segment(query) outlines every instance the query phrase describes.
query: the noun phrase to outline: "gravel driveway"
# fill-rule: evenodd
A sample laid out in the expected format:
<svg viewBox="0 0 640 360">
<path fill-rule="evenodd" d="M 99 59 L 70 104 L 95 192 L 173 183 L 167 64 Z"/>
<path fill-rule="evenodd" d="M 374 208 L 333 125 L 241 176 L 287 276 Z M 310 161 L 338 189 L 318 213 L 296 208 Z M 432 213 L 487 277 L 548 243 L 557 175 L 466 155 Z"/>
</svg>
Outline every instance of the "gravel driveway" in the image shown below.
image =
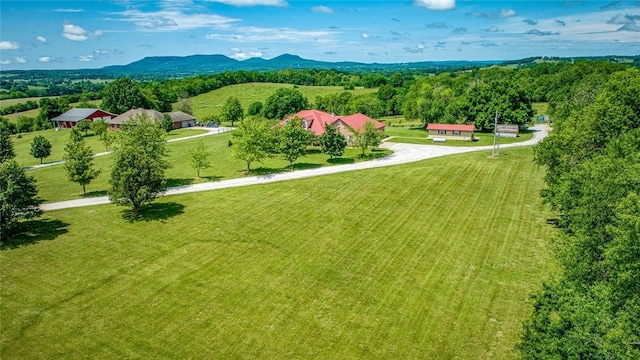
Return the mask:
<svg viewBox="0 0 640 360">
<path fill-rule="evenodd" d="M 492 149 L 492 146 L 469 147 L 459 147 L 436 145 L 418 145 L 386 142 L 381 145 L 395 152 L 391 155 L 379 159 L 357 163 L 278 173 L 259 176 L 240 178 L 169 188 L 164 195 L 171 195 L 213 190 L 291 180 L 364 169 L 388 166 L 409 163 L 442 156 Z M 40 208 L 45 211 L 110 203 L 107 196 L 100 197 L 73 200 L 44 204 Z M 500 148 L 520 147 L 534 145 L 547 136 L 549 129 L 548 125 L 537 125 L 530 129 L 534 131 L 532 139 L 523 142 L 501 145 Z"/>
</svg>

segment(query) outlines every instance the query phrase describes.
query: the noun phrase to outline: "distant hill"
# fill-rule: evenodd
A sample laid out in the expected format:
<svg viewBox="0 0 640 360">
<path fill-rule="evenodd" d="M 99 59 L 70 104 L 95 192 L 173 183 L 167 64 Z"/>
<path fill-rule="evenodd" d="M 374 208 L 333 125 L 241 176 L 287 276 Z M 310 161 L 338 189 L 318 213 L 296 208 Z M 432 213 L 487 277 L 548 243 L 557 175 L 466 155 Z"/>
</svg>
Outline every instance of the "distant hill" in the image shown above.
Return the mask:
<svg viewBox="0 0 640 360">
<path fill-rule="evenodd" d="M 161 75 L 172 77 L 179 77 L 238 70 L 253 71 L 264 71 L 279 70 L 288 68 L 295 69 L 311 68 L 316 69 L 333 69 L 345 71 L 385 70 L 428 69 L 472 68 L 502 63 L 499 61 L 453 61 L 431 62 L 399 63 L 388 64 L 348 62 L 328 62 L 304 59 L 296 55 L 284 54 L 268 60 L 260 58 L 253 58 L 241 61 L 233 59 L 223 55 L 195 55 L 183 57 L 167 56 L 145 58 L 127 65 L 108 66 L 98 70 L 103 73 L 116 76 Z"/>
<path fill-rule="evenodd" d="M 99 69 L 0 71 L 1 75 L 14 75 L 18 78 L 25 79 L 40 79 L 54 74 L 67 79 L 106 78 L 113 78 L 125 76 L 141 79 L 157 79 L 180 78 L 203 74 L 220 73 L 226 71 L 272 71 L 286 69 L 332 69 L 349 72 L 372 71 L 395 71 L 418 70 L 429 72 L 456 71 L 497 65 L 526 66 L 548 61 L 572 61 L 584 58 L 567 58 L 533 57 L 517 60 L 505 61 L 501 60 L 487 61 L 434 61 L 399 63 L 328 62 L 304 59 L 296 55 L 284 54 L 271 59 L 255 58 L 240 61 L 220 54 L 215 55 L 167 56 L 147 57 L 129 64 L 109 66 Z M 640 60 L 640 56 L 604 56 L 598 58 L 590 57 L 585 59 L 595 59 L 638 64 Z"/>
</svg>

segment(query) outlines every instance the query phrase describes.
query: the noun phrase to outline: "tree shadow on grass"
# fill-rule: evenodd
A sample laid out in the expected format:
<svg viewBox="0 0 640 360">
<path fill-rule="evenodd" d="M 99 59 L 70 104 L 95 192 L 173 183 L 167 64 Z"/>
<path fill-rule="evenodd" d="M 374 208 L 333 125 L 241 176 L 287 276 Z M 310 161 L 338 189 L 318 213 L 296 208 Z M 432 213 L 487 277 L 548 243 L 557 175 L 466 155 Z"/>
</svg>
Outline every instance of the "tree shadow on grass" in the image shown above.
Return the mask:
<svg viewBox="0 0 640 360">
<path fill-rule="evenodd" d="M 53 240 L 59 236 L 68 232 L 67 227 L 69 224 L 59 220 L 51 219 L 40 219 L 24 221 L 20 223 L 16 233 L 11 237 L 7 239 L 4 239 L 0 245 L 1 250 L 12 249 L 24 246 L 36 244 L 41 241 L 48 241 Z"/>
<path fill-rule="evenodd" d="M 105 190 L 101 190 L 97 191 L 92 191 L 81 195 L 82 198 L 88 198 L 95 197 L 106 196 L 107 195 L 107 191 Z"/>
<path fill-rule="evenodd" d="M 322 166 L 321 164 L 311 163 L 295 163 L 294 162 L 293 167 L 286 167 L 285 170 L 301 170 L 318 168 Z"/>
<path fill-rule="evenodd" d="M 127 209 L 122 212 L 123 218 L 130 222 L 151 221 L 157 221 L 164 222 L 168 219 L 183 214 L 185 206 L 175 202 L 169 202 L 165 203 L 155 203 L 143 205 L 136 213 L 131 209 Z"/>
<path fill-rule="evenodd" d="M 193 184 L 194 180 L 195 179 L 189 178 L 168 178 L 170 179 L 166 179 L 166 186 L 169 187 L 177 187 L 189 185 Z"/>
<path fill-rule="evenodd" d="M 355 163 L 355 159 L 353 158 L 345 158 L 338 157 L 338 158 L 329 159 L 326 161 L 330 164 L 335 165 L 352 164 Z"/>
</svg>

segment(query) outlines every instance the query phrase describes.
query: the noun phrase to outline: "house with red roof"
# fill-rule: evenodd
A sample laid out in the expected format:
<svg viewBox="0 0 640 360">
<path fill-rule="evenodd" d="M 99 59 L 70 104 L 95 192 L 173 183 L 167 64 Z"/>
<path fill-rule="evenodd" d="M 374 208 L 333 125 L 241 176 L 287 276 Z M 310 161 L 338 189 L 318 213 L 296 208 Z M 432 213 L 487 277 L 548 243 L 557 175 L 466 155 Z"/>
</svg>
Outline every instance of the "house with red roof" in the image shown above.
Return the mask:
<svg viewBox="0 0 640 360">
<path fill-rule="evenodd" d="M 286 117 L 279 125 L 284 125 L 290 120 L 297 117 L 302 119 L 305 128 L 311 131 L 317 136 L 321 136 L 325 131 L 326 126 L 330 124 L 337 127 L 346 139 L 351 143 L 352 141 L 353 130 L 360 131 L 368 121 L 373 122 L 377 129 L 381 131 L 385 131 L 385 124 L 361 113 L 343 116 L 324 112 L 319 110 L 302 110 L 297 113 Z"/>
<path fill-rule="evenodd" d="M 431 139 L 435 141 L 458 140 L 469 141 L 473 141 L 474 136 L 475 126 L 473 125 L 459 124 L 441 124 L 429 123 L 426 128 L 428 132 L 428 139 Z"/>
</svg>

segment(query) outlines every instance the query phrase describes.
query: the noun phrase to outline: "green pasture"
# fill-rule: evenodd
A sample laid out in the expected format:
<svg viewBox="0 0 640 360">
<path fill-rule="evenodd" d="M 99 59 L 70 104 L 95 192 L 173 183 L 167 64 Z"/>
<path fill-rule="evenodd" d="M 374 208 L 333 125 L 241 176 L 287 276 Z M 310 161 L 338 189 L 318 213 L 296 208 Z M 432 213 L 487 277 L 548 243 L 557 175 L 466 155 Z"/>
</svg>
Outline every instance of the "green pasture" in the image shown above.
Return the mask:
<svg viewBox="0 0 640 360">
<path fill-rule="evenodd" d="M 20 164 L 24 166 L 31 166 L 40 164 L 39 160 L 30 155 L 31 144 L 35 136 L 40 135 L 44 136 L 52 144 L 51 155 L 43 160 L 43 164 L 62 160 L 64 153 L 65 146 L 68 142 L 70 129 L 61 129 L 57 131 L 53 129 L 39 131 L 21 134 L 19 139 L 16 134 L 12 136 L 16 156 L 15 160 Z M 206 130 L 198 129 L 176 129 L 167 134 L 167 140 L 206 133 Z M 90 130 L 85 138 L 85 142 L 89 145 L 95 154 L 106 151 L 104 144 Z"/>
<path fill-rule="evenodd" d="M 10 114 L 3 116 L 11 122 L 16 123 L 18 116 L 23 117 L 32 117 L 34 118 L 38 116 L 39 112 L 39 108 L 12 114 Z M 12 99 L 2 100 L 2 107 L 11 105 L 4 102 L 6 101 L 16 101 L 13 103 L 25 102 L 28 100 L 33 100 L 37 102 L 42 97 L 36 97 L 32 98 L 28 98 Z M 98 100 L 90 100 L 89 102 L 96 105 L 99 108 L 102 100 Z M 70 103 L 70 107 L 74 107 L 78 106 L 81 102 L 73 102 L 75 103 Z"/>
<path fill-rule="evenodd" d="M 493 134 L 489 133 L 475 132 L 474 135 L 478 140 L 473 142 L 469 141 L 461 141 L 449 140 L 445 142 L 434 142 L 428 138 L 427 140 L 428 132 L 421 126 L 419 127 L 385 127 L 385 134 L 394 138 L 387 140 L 390 142 L 414 144 L 421 144 L 445 146 L 458 146 L 463 147 L 480 146 L 493 145 Z M 521 142 L 529 140 L 533 137 L 533 132 L 529 131 L 521 131 L 518 138 L 511 138 L 503 137 L 499 138 L 499 144 L 507 144 Z"/>
<path fill-rule="evenodd" d="M 238 98 L 243 108 L 246 112 L 250 104 L 257 101 L 263 102 L 279 88 L 293 88 L 294 85 L 289 84 L 269 83 L 250 83 L 246 84 L 239 84 L 227 86 L 207 93 L 191 97 L 194 115 L 197 119 L 202 119 L 209 116 L 217 116 L 220 112 L 221 107 L 230 96 L 234 96 Z M 366 89 L 344 90 L 344 87 L 336 86 L 295 86 L 307 98 L 310 103 L 314 103 L 317 96 L 324 96 L 328 94 L 337 93 L 347 91 L 355 95 L 375 92 L 378 89 Z"/>
<path fill-rule="evenodd" d="M 531 148 L 511 149 L 498 159 L 491 159 L 486 151 L 433 159 L 416 163 L 263 185 L 167 197 L 147 207 L 144 218 L 131 223 L 122 219 L 122 207 L 104 205 L 48 212 L 25 225 L 31 231 L 5 244 L 0 252 L 0 352 L 5 359 L 90 358 L 113 359 L 119 358 L 352 359 L 514 359 L 522 322 L 531 312 L 530 296 L 555 269 L 547 241 L 554 229 L 545 222 L 552 216 L 539 201 L 543 170 L 532 162 Z"/>
<path fill-rule="evenodd" d="M 33 101 L 37 103 L 38 103 L 40 99 L 45 98 L 56 98 L 59 96 L 47 96 L 43 97 L 28 97 L 24 98 L 4 99 L 0 100 L 0 109 L 20 103 L 25 103 L 28 101 Z"/>
<path fill-rule="evenodd" d="M 228 144 L 232 138 L 230 132 L 201 138 L 168 143 L 170 168 L 166 172 L 167 186 L 172 187 L 193 184 L 208 181 L 212 181 L 242 177 L 249 175 L 262 175 L 284 171 L 289 171 L 288 162 L 276 156 L 268 159 L 261 163 L 252 163 L 252 173 L 246 174 L 246 162 L 231 159 Z M 27 172 L 37 180 L 39 197 L 48 202 L 74 199 L 82 197 L 82 188 L 77 184 L 67 180 L 62 164 L 31 170 Z M 331 160 L 317 148 L 309 148 L 306 155 L 295 162 L 293 169 L 297 170 L 350 163 L 365 160 L 359 158 L 360 150 L 348 148 L 343 157 Z M 94 166 L 103 172 L 87 186 L 87 197 L 105 195 L 109 187 L 109 175 L 113 160 L 112 154 L 94 158 Z M 201 170 L 201 178 L 196 180 L 196 171 L 190 165 L 188 150 L 200 139 L 203 141 L 211 154 L 211 168 Z M 380 157 L 390 154 L 392 151 L 380 149 L 371 154 L 372 157 Z"/>
</svg>

